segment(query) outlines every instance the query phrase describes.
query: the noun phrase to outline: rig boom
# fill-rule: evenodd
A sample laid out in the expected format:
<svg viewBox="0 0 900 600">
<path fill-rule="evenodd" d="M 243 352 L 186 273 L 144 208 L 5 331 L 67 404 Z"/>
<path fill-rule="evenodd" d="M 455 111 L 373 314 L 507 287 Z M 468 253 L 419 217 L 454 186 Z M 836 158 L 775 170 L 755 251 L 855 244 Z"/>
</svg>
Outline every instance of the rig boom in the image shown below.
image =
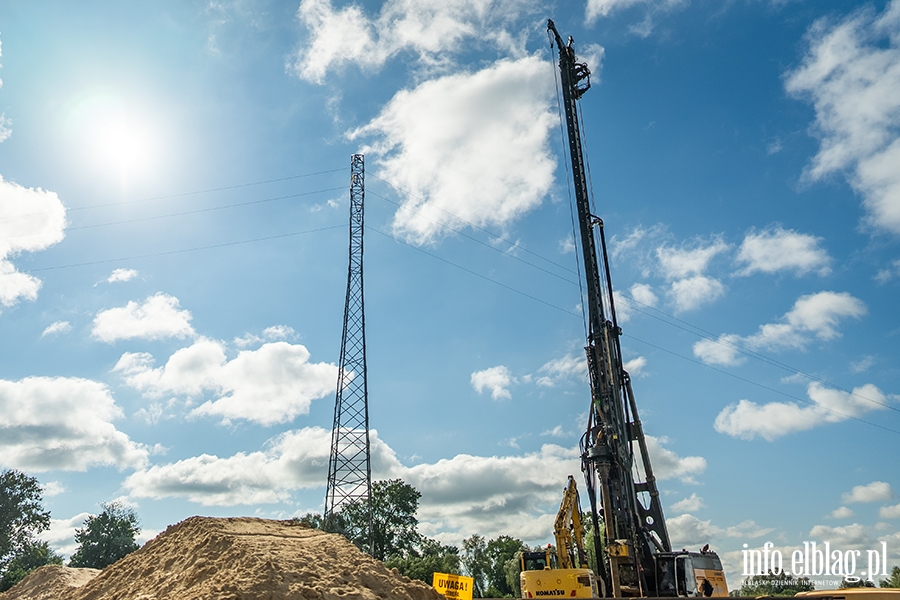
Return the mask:
<svg viewBox="0 0 900 600">
<path fill-rule="evenodd" d="M 622 332 L 617 323 L 602 219 L 592 214 L 576 103 L 590 87 L 590 71 L 587 65 L 576 60 L 572 37 L 565 44 L 551 19 L 547 25 L 559 53 L 559 70 L 580 235 L 580 240 L 587 290 L 588 333 L 586 350 L 591 392 L 591 405 L 586 432 L 581 442 L 582 462 L 591 509 L 595 548 L 601 548 L 601 538 L 605 544 L 605 557 L 597 552 L 597 573 L 605 584 L 606 595 L 614 597 L 651 595 L 649 591 L 656 589 L 654 553 L 672 551 L 628 373 L 624 370 L 619 338 Z M 636 463 L 643 469 L 644 480 L 639 482 L 634 474 Z M 599 249 L 594 234 L 595 228 L 599 234 Z"/>
</svg>

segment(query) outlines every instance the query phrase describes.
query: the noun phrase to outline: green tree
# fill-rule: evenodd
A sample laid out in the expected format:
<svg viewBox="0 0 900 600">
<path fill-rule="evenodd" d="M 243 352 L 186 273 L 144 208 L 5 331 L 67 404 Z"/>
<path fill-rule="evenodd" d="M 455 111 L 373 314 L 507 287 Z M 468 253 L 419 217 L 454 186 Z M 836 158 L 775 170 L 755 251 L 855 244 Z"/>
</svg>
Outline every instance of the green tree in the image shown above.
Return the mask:
<svg viewBox="0 0 900 600">
<path fill-rule="evenodd" d="M 294 517 L 292 521 L 306 527 L 319 529 L 323 529 L 323 514 L 309 512 L 301 517 Z"/>
<path fill-rule="evenodd" d="M 510 597 L 518 596 L 518 568 L 513 584 L 509 580 L 507 573 L 508 564 L 511 560 L 514 565 L 518 567 L 518 556 L 521 551 L 527 549 L 521 540 L 506 535 L 502 535 L 487 542 L 485 549 L 485 554 L 488 562 L 486 572 L 487 588 L 484 595 L 491 598 Z"/>
<path fill-rule="evenodd" d="M 521 565 L 521 551 L 516 553 L 516 555 L 505 563 L 504 567 L 504 571 L 506 578 L 507 585 L 513 590 L 513 597 L 517 598 L 521 597 L 521 585 L 520 581 Z"/>
<path fill-rule="evenodd" d="M 798 592 L 815 590 L 814 585 L 809 578 L 796 578 L 783 571 L 777 575 L 771 572 L 765 574 L 752 576 L 745 580 L 737 595 L 742 596 L 793 596 Z"/>
<path fill-rule="evenodd" d="M 853 580 L 849 580 L 843 577 L 840 586 L 839 584 L 839 589 L 856 588 L 870 587 L 874 588 L 875 586 L 874 582 L 863 579 Z"/>
<path fill-rule="evenodd" d="M 487 545 L 483 537 L 476 534 L 463 540 L 463 547 L 462 564 L 468 576 L 473 578 L 473 597 L 481 598 L 484 597 L 487 575 L 490 569 L 490 560 L 487 555 Z"/>
<path fill-rule="evenodd" d="M 95 516 L 89 516 L 84 522 L 84 527 L 76 530 L 75 539 L 79 546 L 70 558 L 69 566 L 102 569 L 139 548 L 134 539 L 140 531 L 138 518 L 133 509 L 116 502 L 102 504 L 103 511 Z"/>
<path fill-rule="evenodd" d="M 391 558 L 400 558 L 408 556 L 416 547 L 420 538 L 416 530 L 418 523 L 416 515 L 421 494 L 412 486 L 399 479 L 373 481 L 371 497 L 372 533 L 372 557 L 382 561 Z M 356 501 L 347 504 L 340 512 L 339 519 L 328 530 L 338 530 L 346 536 L 363 551 L 369 552 L 368 525 L 369 515 L 368 508 L 364 502 Z"/>
<path fill-rule="evenodd" d="M 33 563 L 34 547 L 40 544 L 35 536 L 49 527 L 50 515 L 42 506 L 42 490 L 38 480 L 16 470 L 5 470 L 0 473 L 0 587 L 0 591 L 7 589 L 27 574 L 26 566 Z M 33 569 L 42 564 L 35 564 Z"/>
<path fill-rule="evenodd" d="M 584 536 L 585 550 L 587 555 L 588 567 L 599 577 L 599 573 L 597 573 L 597 555 L 595 549 L 595 545 L 593 521 L 591 514 L 588 510 L 582 513 L 582 520 L 585 530 Z M 603 546 L 604 542 L 603 532 L 604 524 L 602 518 L 599 518 L 598 521 L 601 532 L 600 540 L 601 542 L 601 552 L 606 551 Z"/>
<path fill-rule="evenodd" d="M 8 590 L 22 580 L 33 570 L 48 564 L 63 565 L 62 557 L 53 552 L 46 541 L 29 541 L 14 558 L 8 562 L 0 580 L 0 592 Z"/>
<path fill-rule="evenodd" d="M 50 521 L 50 512 L 43 509 L 41 486 L 36 479 L 16 470 L 4 470 L 0 475 L 0 568 L 25 548 L 35 538 L 36 534 L 48 528 Z"/>
<path fill-rule="evenodd" d="M 900 566 L 894 566 L 888 579 L 881 580 L 879 584 L 881 588 L 900 588 Z"/>
<path fill-rule="evenodd" d="M 421 537 L 417 548 L 404 557 L 394 557 L 385 561 L 385 566 L 389 568 L 397 568 L 401 574 L 412 579 L 417 579 L 432 585 L 434 572 L 453 574 L 459 573 L 460 567 L 459 549 L 454 546 L 444 545 L 437 541 L 426 537 Z"/>
</svg>

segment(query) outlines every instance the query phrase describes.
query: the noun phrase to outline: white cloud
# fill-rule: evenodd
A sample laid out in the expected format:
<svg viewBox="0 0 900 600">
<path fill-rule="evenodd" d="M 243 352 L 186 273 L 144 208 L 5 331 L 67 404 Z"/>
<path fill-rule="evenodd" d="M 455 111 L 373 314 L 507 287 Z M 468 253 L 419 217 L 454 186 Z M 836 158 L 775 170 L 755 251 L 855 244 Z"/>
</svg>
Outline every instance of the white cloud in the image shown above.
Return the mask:
<svg viewBox="0 0 900 600">
<path fill-rule="evenodd" d="M 896 505 L 880 507 L 879 512 L 879 518 L 883 519 L 887 519 L 900 518 L 900 504 L 896 504 Z"/>
<path fill-rule="evenodd" d="M 672 282 L 668 294 L 674 302 L 676 311 L 681 312 L 695 309 L 714 301 L 724 295 L 725 291 L 724 285 L 717 279 L 699 275 Z"/>
<path fill-rule="evenodd" d="M 707 245 L 699 245 L 694 248 L 678 248 L 667 246 L 661 246 L 655 251 L 664 275 L 667 279 L 680 279 L 692 276 L 701 275 L 708 267 L 713 258 L 729 249 L 729 245 L 720 239 L 714 239 Z"/>
<path fill-rule="evenodd" d="M 705 507 L 702 498 L 696 495 L 696 493 L 692 493 L 690 497 L 685 498 L 680 501 L 673 503 L 670 508 L 673 513 L 688 513 L 697 511 Z"/>
<path fill-rule="evenodd" d="M 67 519 L 59 519 L 51 518 L 49 529 L 38 534 L 38 538 L 48 543 L 52 549 L 64 556 L 69 556 L 76 551 L 79 545 L 75 540 L 76 529 L 84 527 L 84 521 L 90 516 L 90 513 L 84 512 Z"/>
<path fill-rule="evenodd" d="M 861 550 L 873 548 L 875 547 L 872 539 L 866 527 L 857 523 L 845 526 L 834 527 L 822 525 L 817 525 L 811 528 L 809 535 L 813 539 L 831 541 L 831 548 L 839 548 L 844 551 L 851 550 Z"/>
<path fill-rule="evenodd" d="M 208 392 L 218 397 L 208 400 L 192 410 L 190 416 L 220 416 L 225 423 L 240 419 L 267 425 L 291 421 L 299 415 L 308 413 L 311 401 L 333 394 L 337 379 L 337 367 L 329 363 L 310 363 L 310 352 L 302 345 L 283 342 L 266 343 L 255 351 L 244 350 L 229 362 L 222 342 L 201 338 L 191 345 L 172 354 L 164 366 L 153 369 L 153 357 L 146 353 L 124 353 L 113 370 L 122 373 L 125 383 L 153 399 L 172 394 L 198 399 Z"/>
<path fill-rule="evenodd" d="M 564 380 L 573 380 L 587 382 L 587 368 L 586 357 L 582 354 L 570 355 L 550 360 L 538 369 L 539 376 L 536 380 L 537 385 L 545 387 L 552 387 Z"/>
<path fill-rule="evenodd" d="M 717 340 L 712 340 L 704 339 L 697 342 L 693 345 L 693 352 L 700 360 L 706 364 L 733 366 L 743 362 L 743 357 L 739 355 L 737 347 L 741 345 L 742 337 L 732 334 L 721 335 Z"/>
<path fill-rule="evenodd" d="M 295 338 L 297 334 L 291 327 L 284 325 L 277 325 L 265 328 L 260 336 L 249 333 L 242 337 L 233 339 L 233 343 L 237 346 L 241 348 L 265 342 L 286 340 Z"/>
<path fill-rule="evenodd" d="M 626 323 L 631 320 L 633 313 L 633 307 L 631 299 L 617 290 L 613 290 L 613 299 L 615 304 L 616 314 L 616 319 L 618 324 Z"/>
<path fill-rule="evenodd" d="M 110 275 L 107 279 L 107 282 L 111 283 L 118 282 L 126 282 L 132 280 L 138 275 L 138 271 L 133 269 L 117 268 Z"/>
<path fill-rule="evenodd" d="M 73 470 L 82 471 L 93 465 L 111 465 L 121 469 L 128 467 L 140 467 L 145 463 L 149 452 L 145 447 L 132 441 L 126 434 L 116 429 L 112 422 L 123 416 L 122 410 L 115 402 L 107 386 L 98 382 L 77 378 L 30 377 L 17 381 L 0 380 L 0 464 L 27 471 Z"/>
<path fill-rule="evenodd" d="M 638 356 L 623 363 L 623 369 L 633 377 L 637 377 L 641 375 L 645 367 L 647 362 L 646 358 L 642 356 Z"/>
<path fill-rule="evenodd" d="M 867 371 L 875 364 L 876 360 L 875 356 L 867 355 L 861 359 L 850 364 L 850 370 L 854 373 L 861 373 Z"/>
<path fill-rule="evenodd" d="M 805 177 L 814 182 L 833 172 L 848 171 L 848 178 L 854 189 L 862 195 L 868 223 L 874 227 L 900 234 L 900 152 L 900 36 L 896 34 L 900 20 L 900 2 L 892 0 L 880 15 L 868 8 L 856 11 L 840 21 L 818 20 L 807 32 L 809 50 L 799 68 L 786 74 L 785 87 L 790 94 L 811 101 L 816 110 L 815 132 L 820 141 L 820 149 L 805 172 Z"/>
<path fill-rule="evenodd" d="M 673 548 L 683 548 L 694 547 L 698 548 L 708 543 L 715 537 L 721 533 L 721 529 L 711 524 L 711 520 L 702 521 L 690 514 L 684 514 L 673 517 L 667 518 L 666 523 L 671 542 Z"/>
<path fill-rule="evenodd" d="M 713 259 L 731 247 L 722 240 L 715 238 L 706 244 L 699 242 L 692 248 L 683 247 L 679 248 L 663 245 L 656 248 L 656 256 L 664 277 L 672 282 L 667 294 L 674 302 L 677 312 L 692 310 L 715 300 L 724 295 L 725 289 L 723 284 L 717 279 L 703 275 Z"/>
<path fill-rule="evenodd" d="M 423 532 L 428 535 L 435 530 L 444 530 L 439 537 L 444 543 L 459 543 L 474 531 L 488 539 L 514 530 L 523 541 L 539 541 L 552 533 L 553 521 L 568 474 L 580 472 L 580 459 L 576 448 L 568 449 L 546 443 L 539 451 L 518 456 L 484 457 L 462 454 L 430 464 L 422 464 L 398 470 L 397 474 L 423 494 L 419 514 Z"/>
<path fill-rule="evenodd" d="M 507 456 L 477 456 L 462 454 L 435 462 L 406 466 L 401 463 L 392 449 L 373 430 L 370 435 L 373 479 L 401 478 L 422 493 L 418 515 L 421 533 L 431 536 L 437 535 L 445 543 L 457 544 L 474 531 L 488 538 L 513 531 L 523 540 L 534 543 L 551 535 L 555 515 L 567 475 L 580 472 L 579 450 L 546 443 L 536 452 Z M 319 426 L 284 432 L 270 440 L 259 451 L 222 457 L 207 454 L 139 470 L 127 478 L 124 485 L 132 498 L 183 498 L 199 504 L 226 506 L 289 501 L 292 490 L 307 488 L 325 488 L 330 447 L 330 432 Z M 666 450 L 672 461 L 661 461 L 658 472 L 664 479 L 686 471 L 678 463 L 694 461 L 697 457 L 681 458 Z M 652 448 L 652 459 L 657 460 L 656 448 Z"/>
<path fill-rule="evenodd" d="M 492 399 L 497 400 L 502 398 L 511 399 L 511 394 L 508 388 L 511 384 L 515 383 L 515 378 L 512 377 L 507 367 L 501 365 L 472 373 L 469 381 L 477 393 L 482 393 L 486 390 L 490 390 Z"/>
<path fill-rule="evenodd" d="M 829 513 L 831 518 L 840 519 L 849 518 L 854 516 L 854 512 L 850 508 L 842 506 Z"/>
<path fill-rule="evenodd" d="M 545 61 L 533 56 L 513 61 L 504 60 L 476 73 L 461 73 L 427 81 L 414 89 L 399 91 L 373 121 L 349 134 L 351 139 L 373 136 L 379 139 L 366 153 L 377 155 L 378 175 L 398 188 L 405 197 L 393 220 L 393 233 L 417 244 L 430 243 L 448 234 L 444 226 L 465 227 L 467 222 L 478 226 L 505 226 L 539 205 L 550 189 L 556 162 L 550 153 L 549 136 L 556 119 L 550 111 L 553 90 Z M 462 223 L 450 214 L 467 221 Z"/>
<path fill-rule="evenodd" d="M 11 124 L 12 126 L 12 121 L 6 117 L 5 112 L 0 114 L 0 143 L 11 137 L 12 133 Z"/>
<path fill-rule="evenodd" d="M 56 193 L 37 188 L 26 188 L 13 182 L 6 181 L 0 175 L 0 270 L 0 305 L 10 307 L 22 300 L 36 300 L 42 282 L 34 276 L 17 271 L 10 259 L 22 252 L 37 252 L 58 243 L 63 239 L 66 225 L 66 210 Z M 4 122 L 0 116 L 0 137 L 4 129 Z"/>
<path fill-rule="evenodd" d="M 885 283 L 896 277 L 900 276 L 900 259 L 895 259 L 889 266 L 878 271 L 874 278 L 880 283 Z"/>
<path fill-rule="evenodd" d="M 49 335 L 61 333 L 65 333 L 70 332 L 72 328 L 71 324 L 67 321 L 56 321 L 44 329 L 40 337 L 43 337 Z"/>
<path fill-rule="evenodd" d="M 812 403 L 804 406 L 794 402 L 773 402 L 761 405 L 745 399 L 725 407 L 716 418 L 714 424 L 716 431 L 735 437 L 749 440 L 758 436 L 770 441 L 796 431 L 804 431 L 823 424 L 840 422 L 883 407 L 887 399 L 876 386 L 869 384 L 855 388 L 850 393 L 828 388 L 816 382 L 811 382 L 806 391 Z"/>
<path fill-rule="evenodd" d="M 651 286 L 648 284 L 636 283 L 630 288 L 630 292 L 633 299 L 638 302 L 649 307 L 655 307 L 658 302 L 658 298 L 654 293 Z"/>
<path fill-rule="evenodd" d="M 419 510 L 420 530 L 442 528 L 455 544 L 475 530 L 489 538 L 514 528 L 525 539 L 540 539 L 552 532 L 552 517 L 547 511 L 559 498 L 567 474 L 579 470 L 578 450 L 547 444 L 540 451 L 521 456 L 487 457 L 460 455 L 434 463 L 406 467 L 400 464 L 394 453 L 373 431 L 370 436 L 374 478 L 381 479 L 400 477 L 424 495 Z M 223 458 L 205 455 L 137 471 L 126 479 L 125 486 L 131 497 L 182 498 L 204 505 L 226 506 L 281 502 L 289 499 L 292 489 L 325 487 L 331 434 L 318 426 L 283 433 L 267 442 L 263 450 Z"/>
<path fill-rule="evenodd" d="M 878 481 L 874 481 L 866 485 L 854 486 L 850 492 L 843 494 L 842 499 L 843 503 L 861 503 L 880 502 L 888 500 L 894 497 L 894 493 L 891 487 L 887 482 Z"/>
<path fill-rule="evenodd" d="M 820 247 L 821 238 L 791 230 L 786 230 L 779 226 L 774 226 L 758 232 L 752 230 L 747 233 L 738 251 L 737 261 L 745 265 L 737 274 L 748 275 L 755 273 L 773 273 L 781 271 L 793 271 L 799 275 L 816 270 L 821 276 L 831 272 L 830 264 L 831 260 L 826 251 Z"/>
<path fill-rule="evenodd" d="M 750 539 L 758 538 L 772 532 L 774 528 L 762 528 L 752 520 L 748 520 L 733 526 L 723 528 L 712 524 L 710 520 L 703 521 L 688 513 L 666 519 L 667 528 L 669 532 L 673 548 L 680 547 L 693 547 L 698 548 L 718 538 L 723 537 Z"/>
<path fill-rule="evenodd" d="M 645 435 L 650 461 L 655 475 L 658 480 L 663 480 L 676 478 L 686 483 L 695 483 L 694 477 L 704 472 L 707 466 L 707 462 L 705 458 L 698 456 L 690 456 L 682 457 L 664 446 L 669 440 L 664 437 L 657 437 L 650 435 Z"/>
<path fill-rule="evenodd" d="M 299 77 L 317 83 L 323 83 L 328 72 L 350 64 L 370 72 L 381 68 L 388 60 L 402 52 L 409 52 L 416 55 L 420 64 L 430 68 L 447 67 L 453 53 L 465 49 L 464 40 L 469 44 L 488 41 L 504 51 L 519 55 L 523 54 L 524 40 L 505 29 L 506 23 L 541 5 L 533 0 L 386 0 L 376 18 L 368 17 L 359 5 L 351 5 L 335 10 L 330 0 L 303 0 L 296 15 L 309 32 L 309 38 L 294 58 L 293 69 Z"/>
<path fill-rule="evenodd" d="M 617 234 L 612 236 L 609 243 L 610 251 L 610 257 L 614 262 L 626 255 L 639 254 L 642 249 L 647 247 L 650 240 L 656 239 L 662 237 L 665 232 L 665 227 L 659 223 L 647 229 L 640 225 L 636 226 L 621 239 Z"/>
<path fill-rule="evenodd" d="M 586 7 L 586 19 L 588 23 L 593 23 L 599 18 L 606 17 L 613 13 L 640 6 L 644 9 L 642 22 L 629 27 L 630 31 L 642 37 L 647 37 L 652 31 L 656 17 L 660 13 L 674 9 L 686 4 L 686 0 L 588 0 Z"/>
<path fill-rule="evenodd" d="M 543 436 L 560 437 L 564 437 L 568 435 L 561 425 L 558 425 L 553 428 L 548 430 L 543 431 L 540 435 Z"/>
<path fill-rule="evenodd" d="M 138 338 L 152 340 L 171 338 L 183 339 L 196 334 L 190 323 L 192 316 L 188 310 L 179 310 L 179 299 L 160 292 L 149 297 L 141 304 L 130 300 L 126 306 L 100 311 L 93 320 L 92 336 L 104 342 L 111 343 L 120 340 Z"/>
<path fill-rule="evenodd" d="M 57 481 L 52 481 L 45 483 L 41 486 L 43 497 L 51 497 L 56 496 L 66 491 L 64 485 Z"/>
<path fill-rule="evenodd" d="M 729 334 L 721 336 L 716 340 L 702 340 L 694 344 L 694 354 L 707 364 L 719 364 L 729 366 L 738 364 L 742 361 L 735 346 L 741 346 L 751 350 L 803 349 L 810 342 L 812 337 L 825 341 L 840 337 L 837 327 L 841 320 L 847 318 L 859 318 L 868 312 L 863 302 L 848 293 L 840 293 L 824 291 L 803 296 L 797 300 L 791 310 L 781 318 L 781 322 L 761 325 L 756 334 L 746 337 Z"/>
<path fill-rule="evenodd" d="M 147 497 L 154 498 L 179 497 L 207 506 L 231 506 L 281 502 L 289 498 L 290 490 L 323 486 L 326 480 L 332 433 L 318 426 L 284 433 L 267 442 L 264 450 L 248 453 L 240 452 L 232 456 L 223 458 L 207 454 L 137 471 L 127 478 L 124 485 L 132 497 Z M 382 446 L 375 431 L 370 440 L 373 458 Z"/>
</svg>

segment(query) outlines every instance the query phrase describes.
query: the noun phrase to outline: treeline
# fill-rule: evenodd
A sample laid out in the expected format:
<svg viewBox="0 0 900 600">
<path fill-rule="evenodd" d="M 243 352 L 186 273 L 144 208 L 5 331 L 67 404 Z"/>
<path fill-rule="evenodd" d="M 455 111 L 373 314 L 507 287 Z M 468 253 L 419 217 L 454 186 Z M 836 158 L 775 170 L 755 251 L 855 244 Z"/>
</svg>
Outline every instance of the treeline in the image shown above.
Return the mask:
<svg viewBox="0 0 900 600">
<path fill-rule="evenodd" d="M 504 535 L 488 540 L 477 534 L 463 540 L 461 548 L 451 545 L 447 545 L 417 533 L 417 511 L 421 494 L 412 486 L 398 479 L 373 482 L 371 498 L 373 535 L 371 552 L 374 558 L 383 561 L 388 568 L 396 568 L 402 575 L 431 584 L 434 572 L 468 575 L 473 578 L 473 596 L 479 598 L 519 597 L 520 552 L 530 550 L 520 539 Z M 367 532 L 368 514 L 363 503 L 350 502 L 326 524 L 320 514 L 310 513 L 298 520 L 306 525 L 343 534 L 362 550 L 369 552 Z"/>
<path fill-rule="evenodd" d="M 38 535 L 50 527 L 50 512 L 43 508 L 43 492 L 38 480 L 16 470 L 5 470 L 0 473 L 0 592 L 8 590 L 36 568 L 50 564 L 63 565 L 63 558 L 54 552 L 46 541 L 40 540 Z M 79 545 L 68 561 L 68 566 L 101 569 L 138 548 L 135 538 L 140 532 L 138 519 L 133 509 L 114 502 L 102 505 L 102 513 L 85 519 L 83 528 L 76 529 L 75 539 Z"/>
</svg>

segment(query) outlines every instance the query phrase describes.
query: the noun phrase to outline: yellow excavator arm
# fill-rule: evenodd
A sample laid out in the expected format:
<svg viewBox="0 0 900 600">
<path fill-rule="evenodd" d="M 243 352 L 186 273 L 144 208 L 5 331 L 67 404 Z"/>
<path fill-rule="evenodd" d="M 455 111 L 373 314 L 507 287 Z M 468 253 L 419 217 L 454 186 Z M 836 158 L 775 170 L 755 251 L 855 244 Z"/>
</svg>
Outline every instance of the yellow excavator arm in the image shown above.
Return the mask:
<svg viewBox="0 0 900 600">
<path fill-rule="evenodd" d="M 555 522 L 554 531 L 557 546 L 559 567 L 563 569 L 582 568 L 588 568 L 587 557 L 584 546 L 584 529 L 581 521 L 580 504 L 575 479 L 570 475 Z"/>
</svg>

